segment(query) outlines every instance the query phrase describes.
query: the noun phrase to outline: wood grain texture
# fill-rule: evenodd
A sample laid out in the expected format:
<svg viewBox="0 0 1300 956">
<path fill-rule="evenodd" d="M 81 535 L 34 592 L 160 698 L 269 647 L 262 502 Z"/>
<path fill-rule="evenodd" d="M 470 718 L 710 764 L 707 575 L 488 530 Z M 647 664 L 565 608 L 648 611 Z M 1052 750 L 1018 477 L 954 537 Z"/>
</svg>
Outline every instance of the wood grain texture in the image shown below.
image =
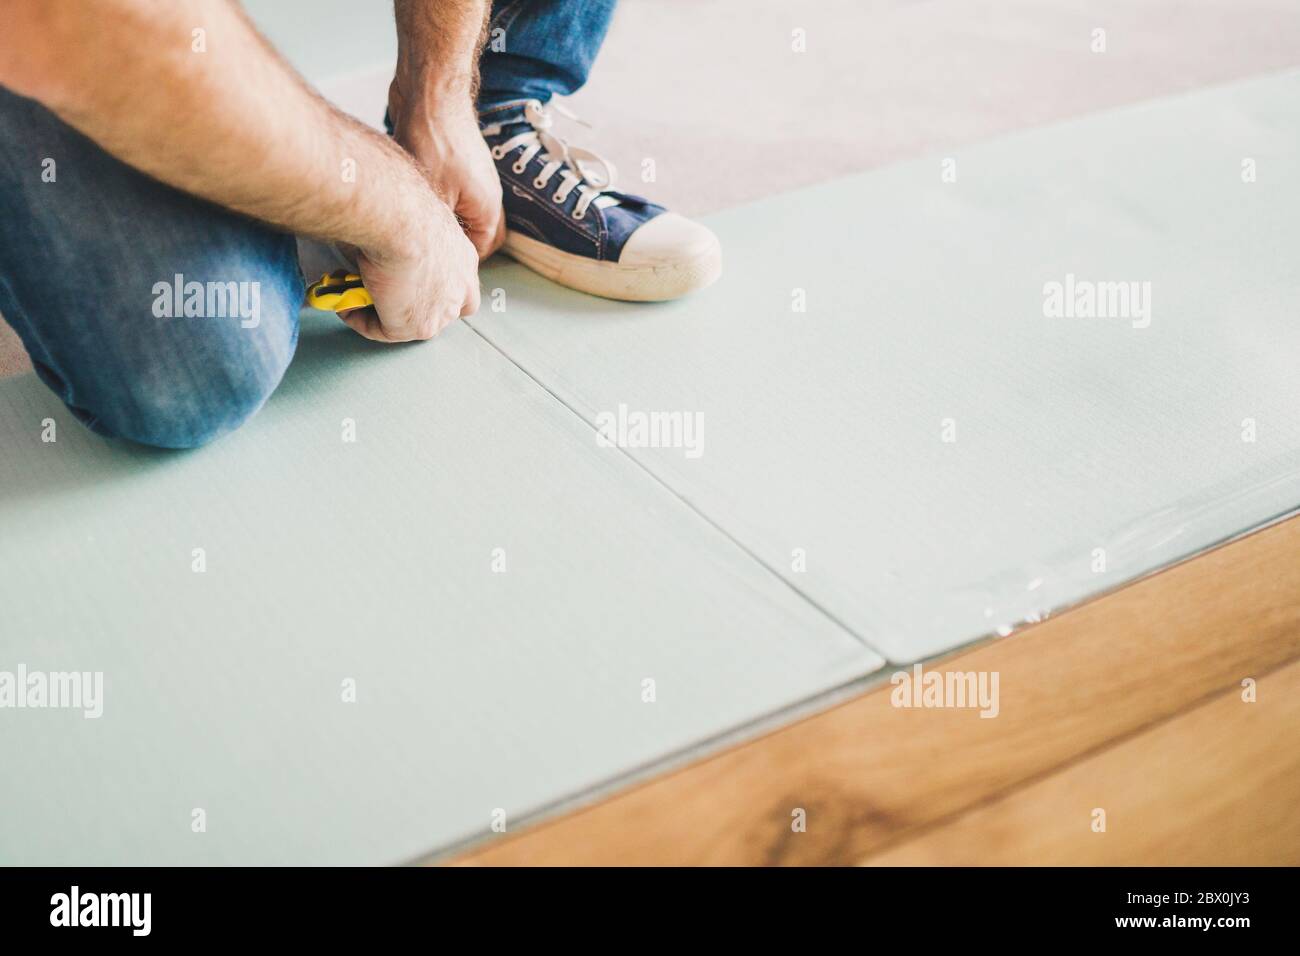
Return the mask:
<svg viewBox="0 0 1300 956">
<path fill-rule="evenodd" d="M 890 706 L 888 686 L 519 836 L 502 838 L 462 857 L 460 862 L 479 864 L 793 864 L 852 863 L 941 821 L 1213 698 L 1300 656 L 1300 520 L 1289 520 L 1184 563 L 1055 619 L 935 665 L 939 669 L 999 671 L 1001 710 L 996 719 L 981 719 L 973 710 L 901 709 Z M 792 809 L 807 810 L 807 833 L 791 832 Z"/>
<path fill-rule="evenodd" d="M 910 841 L 867 860 L 876 865 L 1298 865 L 1300 856 L 1300 663 L 1293 663 L 1257 680 L 1257 700 L 1246 702 L 1240 689 L 1229 690 L 1210 702 Z M 1104 810 L 1105 832 L 1094 832 L 1094 811 Z"/>
</svg>

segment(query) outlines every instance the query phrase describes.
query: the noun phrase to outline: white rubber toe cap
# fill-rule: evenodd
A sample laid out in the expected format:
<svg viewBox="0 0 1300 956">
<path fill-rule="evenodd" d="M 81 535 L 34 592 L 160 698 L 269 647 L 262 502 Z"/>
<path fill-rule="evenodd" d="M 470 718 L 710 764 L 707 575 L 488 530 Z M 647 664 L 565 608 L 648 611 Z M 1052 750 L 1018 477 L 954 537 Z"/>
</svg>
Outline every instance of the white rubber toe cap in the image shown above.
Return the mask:
<svg viewBox="0 0 1300 956">
<path fill-rule="evenodd" d="M 665 212 L 637 228 L 625 244 L 618 261 L 598 260 L 566 252 L 513 230 L 508 231 L 504 248 L 507 253 L 544 276 L 563 285 L 591 294 L 624 301 L 663 301 L 677 298 L 710 285 L 720 276 L 722 268 L 721 244 L 710 229 L 677 214 Z"/>
<path fill-rule="evenodd" d="M 720 257 L 720 244 L 715 234 L 708 228 L 677 213 L 664 212 L 637 228 L 625 243 L 618 260 L 620 267 L 635 268 L 689 267 L 693 264 L 710 262 Z"/>
</svg>

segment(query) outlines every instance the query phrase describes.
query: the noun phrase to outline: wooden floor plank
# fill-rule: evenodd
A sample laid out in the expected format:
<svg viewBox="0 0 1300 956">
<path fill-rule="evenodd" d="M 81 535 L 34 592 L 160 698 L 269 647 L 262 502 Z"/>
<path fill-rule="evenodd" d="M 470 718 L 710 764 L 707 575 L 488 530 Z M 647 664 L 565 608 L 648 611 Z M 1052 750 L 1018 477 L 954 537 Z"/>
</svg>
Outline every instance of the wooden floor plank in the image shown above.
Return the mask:
<svg viewBox="0 0 1300 956">
<path fill-rule="evenodd" d="M 1255 702 L 1244 702 L 1242 689 L 1231 690 L 1205 704 L 895 848 L 869 858 L 868 863 L 886 865 L 1297 865 L 1300 859 L 1300 663 L 1293 663 L 1257 681 Z"/>
<path fill-rule="evenodd" d="M 894 708 L 888 686 L 520 835 L 502 837 L 459 858 L 471 864 L 672 864 L 853 863 L 947 817 L 996 797 L 1100 748 L 1208 700 L 1300 656 L 1300 521 L 1293 518 L 1024 631 L 934 666 L 940 670 L 995 671 L 1000 674 L 1000 714 L 984 720 L 973 710 Z M 806 811 L 806 832 L 792 832 L 792 812 Z"/>
</svg>

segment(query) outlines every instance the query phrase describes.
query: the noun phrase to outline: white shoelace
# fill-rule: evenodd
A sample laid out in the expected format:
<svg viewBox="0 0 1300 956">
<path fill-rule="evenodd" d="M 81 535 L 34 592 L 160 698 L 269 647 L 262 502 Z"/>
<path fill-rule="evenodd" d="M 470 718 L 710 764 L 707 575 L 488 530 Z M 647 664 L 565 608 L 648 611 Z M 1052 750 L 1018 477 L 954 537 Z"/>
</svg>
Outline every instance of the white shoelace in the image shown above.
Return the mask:
<svg viewBox="0 0 1300 956">
<path fill-rule="evenodd" d="M 544 164 L 532 183 L 538 189 L 546 188 L 556 173 L 560 173 L 560 181 L 551 199 L 558 204 L 563 204 L 576 188 L 580 194 L 571 217 L 580 220 L 585 218 L 588 208 L 599 200 L 598 207 L 603 208 L 618 204 L 617 198 L 603 194 L 603 190 L 612 188 L 615 172 L 613 164 L 593 151 L 572 146 L 550 131 L 555 119 L 537 100 L 529 100 L 524 107 L 524 117 L 530 127 L 491 149 L 493 158 L 499 160 L 521 146 L 525 147 L 511 168 L 516 174 L 522 174 L 530 161 L 540 153 Z M 558 104 L 552 104 L 553 111 L 585 125 L 579 118 Z M 485 136 L 500 132 L 501 124 L 484 128 Z"/>
</svg>

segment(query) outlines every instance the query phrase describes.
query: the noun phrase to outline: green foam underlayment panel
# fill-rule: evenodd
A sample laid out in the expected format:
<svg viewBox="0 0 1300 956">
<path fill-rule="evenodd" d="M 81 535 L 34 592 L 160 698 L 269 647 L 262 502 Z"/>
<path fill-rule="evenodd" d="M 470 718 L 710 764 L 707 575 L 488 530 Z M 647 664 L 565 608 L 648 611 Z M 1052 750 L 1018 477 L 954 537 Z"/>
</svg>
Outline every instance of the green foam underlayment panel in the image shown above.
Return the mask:
<svg viewBox="0 0 1300 956">
<path fill-rule="evenodd" d="M 891 660 L 909 662 L 1030 621 L 1276 518 L 1300 504 L 1300 73 L 1289 72 L 1063 123 L 736 208 L 709 220 L 724 241 L 724 276 L 716 286 L 682 302 L 646 308 L 575 297 L 511 263 L 489 267 L 483 284 L 504 290 L 505 311 L 482 310 L 472 324 L 588 421 L 612 429 L 654 411 L 687 411 L 703 419 L 703 453 L 692 460 L 675 448 L 644 447 L 625 429 L 629 453 L 793 585 Z M 806 570 L 793 573 L 796 549 Z"/>
<path fill-rule="evenodd" d="M 260 30 L 283 56 L 312 83 L 319 83 L 382 64 L 396 64 L 397 38 L 392 3 L 388 0 L 244 0 L 243 6 Z"/>
<path fill-rule="evenodd" d="M 593 431 L 463 324 L 428 345 L 388 348 L 367 344 L 333 319 L 311 314 L 282 389 L 248 427 L 196 453 L 156 453 L 110 445 L 84 431 L 32 375 L 0 381 L 0 673 L 103 672 L 103 716 L 53 709 L 0 709 L 0 863 L 387 863 L 409 859 L 488 830 L 499 808 L 509 821 L 878 668 L 882 662 L 676 498 L 618 449 L 599 447 Z M 46 417 L 57 420 L 56 443 L 40 441 Z M 355 421 L 356 443 L 341 441 L 344 418 Z M 194 810 L 205 813 L 206 832 L 192 832 Z M 194 572 L 195 548 L 202 548 L 206 571 Z"/>
</svg>

